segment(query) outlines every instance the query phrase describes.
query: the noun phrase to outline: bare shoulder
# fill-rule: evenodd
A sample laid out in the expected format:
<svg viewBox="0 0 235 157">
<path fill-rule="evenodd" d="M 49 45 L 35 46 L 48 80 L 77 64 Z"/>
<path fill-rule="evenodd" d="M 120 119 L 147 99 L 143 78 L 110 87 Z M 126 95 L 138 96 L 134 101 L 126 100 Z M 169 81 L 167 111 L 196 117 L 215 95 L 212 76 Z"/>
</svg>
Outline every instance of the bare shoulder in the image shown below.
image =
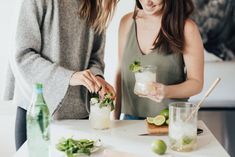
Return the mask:
<svg viewBox="0 0 235 157">
<path fill-rule="evenodd" d="M 133 19 L 133 12 L 132 12 L 130 13 L 129 13 L 123 16 L 120 22 L 119 27 L 119 32 L 118 39 L 119 37 L 118 41 L 119 40 L 118 44 L 119 42 L 118 46 L 119 44 L 118 48 L 119 46 L 118 50 L 119 48 L 118 54 L 119 52 L 119 60 L 121 60 L 122 52 L 124 49 L 127 38 L 127 35 L 131 27 Z"/>
<path fill-rule="evenodd" d="M 187 52 L 195 52 L 191 50 L 188 49 L 194 49 L 198 51 L 194 51 L 197 52 L 199 51 L 200 49 L 202 53 L 203 51 L 203 43 L 200 32 L 199 31 L 197 24 L 192 20 L 191 19 L 187 19 L 185 23 L 184 31 L 185 41 L 185 48 L 189 51 Z"/>
<path fill-rule="evenodd" d="M 133 12 L 131 12 L 127 14 L 122 17 L 120 23 L 119 28 L 121 32 L 125 32 L 129 30 L 131 26 L 133 18 Z"/>
<path fill-rule="evenodd" d="M 185 23 L 184 32 L 184 33 L 186 37 L 191 35 L 192 36 L 194 34 L 198 34 L 199 32 L 197 24 L 191 19 L 187 19 Z"/>
</svg>

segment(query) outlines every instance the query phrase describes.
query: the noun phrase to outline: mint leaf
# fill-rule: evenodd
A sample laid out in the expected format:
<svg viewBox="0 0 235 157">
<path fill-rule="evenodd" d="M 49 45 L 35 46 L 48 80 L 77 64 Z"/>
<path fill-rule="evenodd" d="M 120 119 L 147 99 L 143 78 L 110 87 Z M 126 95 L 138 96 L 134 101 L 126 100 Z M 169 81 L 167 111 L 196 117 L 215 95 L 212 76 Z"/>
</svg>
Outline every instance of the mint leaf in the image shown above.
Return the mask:
<svg viewBox="0 0 235 157">
<path fill-rule="evenodd" d="M 130 63 L 129 70 L 133 72 L 138 72 L 142 69 L 141 62 L 139 61 L 134 61 L 131 65 Z"/>
</svg>

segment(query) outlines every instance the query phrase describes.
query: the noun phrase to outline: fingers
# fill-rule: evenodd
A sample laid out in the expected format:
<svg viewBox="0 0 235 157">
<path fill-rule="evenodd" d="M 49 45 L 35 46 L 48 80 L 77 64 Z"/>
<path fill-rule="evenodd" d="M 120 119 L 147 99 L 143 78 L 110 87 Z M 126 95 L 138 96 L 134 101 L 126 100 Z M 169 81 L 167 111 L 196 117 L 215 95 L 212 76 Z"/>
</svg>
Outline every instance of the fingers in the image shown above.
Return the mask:
<svg viewBox="0 0 235 157">
<path fill-rule="evenodd" d="M 89 92 L 93 93 L 98 91 L 100 86 L 100 84 L 91 72 L 90 70 L 84 70 L 86 71 L 77 72 L 73 75 L 70 81 L 70 85 L 74 86 L 78 85 L 82 85 L 86 87 L 89 91 Z"/>
<path fill-rule="evenodd" d="M 102 83 L 92 74 L 94 73 L 89 72 L 90 77 L 92 78 L 95 83 L 95 92 L 97 93 L 100 89 L 102 87 Z"/>
<path fill-rule="evenodd" d="M 164 85 L 159 83 L 153 82 L 151 85 L 153 86 L 153 90 L 151 90 L 149 94 L 145 95 L 142 95 L 138 94 L 138 96 L 145 98 L 151 99 L 152 100 L 156 102 L 160 102 L 164 99 L 165 95 L 164 93 L 165 93 L 164 89 Z"/>
<path fill-rule="evenodd" d="M 99 93 L 101 96 L 102 97 L 107 93 L 111 93 L 112 95 L 113 100 L 116 96 L 116 93 L 113 87 L 101 77 L 100 76 L 96 76 L 97 80 L 99 81 L 102 86 L 102 88 L 100 92 Z"/>
<path fill-rule="evenodd" d="M 111 85 L 106 82 L 107 84 L 105 86 L 106 90 L 107 88 L 108 93 L 111 93 L 112 94 L 112 98 L 115 99 L 116 95 L 116 93 L 114 89 Z"/>
<path fill-rule="evenodd" d="M 88 92 L 92 92 L 92 94 L 95 90 L 95 85 L 92 79 L 88 76 L 86 75 L 88 74 L 86 74 L 82 75 L 83 79 L 82 78 L 83 81 L 83 85 L 90 91 Z"/>
<path fill-rule="evenodd" d="M 103 79 L 102 77 L 98 76 L 94 76 L 94 74 L 89 70 L 84 70 L 86 71 L 77 72 L 73 75 L 70 81 L 70 85 L 74 86 L 78 85 L 82 85 L 86 87 L 89 91 L 90 92 L 92 93 L 97 92 L 95 93 L 99 92 L 100 95 L 103 96 L 107 93 L 111 93 L 114 99 L 116 96 L 116 94 L 114 88 Z"/>
</svg>

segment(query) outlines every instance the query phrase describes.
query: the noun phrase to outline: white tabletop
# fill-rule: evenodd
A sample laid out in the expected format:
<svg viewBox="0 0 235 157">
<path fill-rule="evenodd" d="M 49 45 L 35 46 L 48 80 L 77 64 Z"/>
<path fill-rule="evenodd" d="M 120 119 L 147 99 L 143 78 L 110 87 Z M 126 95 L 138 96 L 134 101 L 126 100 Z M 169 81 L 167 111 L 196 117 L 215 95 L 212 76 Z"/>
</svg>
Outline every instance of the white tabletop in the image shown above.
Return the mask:
<svg viewBox="0 0 235 157">
<path fill-rule="evenodd" d="M 145 121 L 112 121 L 112 128 L 107 130 L 103 130 L 99 131 L 91 129 L 89 121 L 85 120 L 67 120 L 65 121 L 53 122 L 51 126 L 51 157 L 65 157 L 63 154 L 55 149 L 55 145 L 61 137 L 72 137 L 76 139 L 84 138 L 93 139 L 101 139 L 103 145 L 103 149 L 98 152 L 91 155 L 91 157 L 102 157 L 103 150 L 111 150 L 125 152 L 129 153 L 136 154 L 140 157 L 157 157 L 158 155 L 154 154 L 151 150 L 151 143 L 157 139 L 161 139 L 165 141 L 169 146 L 169 141 L 167 136 L 139 136 L 139 134 L 146 133 Z M 184 153 L 172 151 L 168 146 L 168 148 L 165 155 L 160 156 L 163 157 L 229 157 L 228 153 L 224 149 L 203 122 L 199 121 L 197 126 L 205 131 L 200 135 L 198 137 L 198 145 L 197 149 L 191 152 Z M 15 157 L 28 157 L 27 153 L 27 145 L 26 142 L 14 156 Z"/>
</svg>

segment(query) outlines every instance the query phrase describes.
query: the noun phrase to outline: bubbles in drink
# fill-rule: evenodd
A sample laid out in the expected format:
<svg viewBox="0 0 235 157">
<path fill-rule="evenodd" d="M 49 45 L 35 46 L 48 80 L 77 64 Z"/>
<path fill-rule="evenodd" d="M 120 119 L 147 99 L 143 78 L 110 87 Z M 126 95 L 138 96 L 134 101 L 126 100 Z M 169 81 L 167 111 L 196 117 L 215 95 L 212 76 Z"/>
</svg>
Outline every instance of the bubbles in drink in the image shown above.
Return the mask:
<svg viewBox="0 0 235 157">
<path fill-rule="evenodd" d="M 100 108 L 100 104 L 99 103 L 95 103 L 97 104 L 91 105 L 90 111 L 90 115 L 89 118 L 92 128 L 97 129 L 105 129 L 110 128 L 111 121 L 110 120 L 110 116 L 111 108 L 110 106 L 106 107 L 104 107 Z"/>
<path fill-rule="evenodd" d="M 156 82 L 156 74 L 155 72 L 147 71 L 143 71 L 135 73 L 135 77 L 136 81 L 135 85 L 134 92 L 139 95 L 147 95 L 152 93 L 153 91 L 154 93 L 155 88 L 153 87 L 152 82 Z"/>
</svg>

